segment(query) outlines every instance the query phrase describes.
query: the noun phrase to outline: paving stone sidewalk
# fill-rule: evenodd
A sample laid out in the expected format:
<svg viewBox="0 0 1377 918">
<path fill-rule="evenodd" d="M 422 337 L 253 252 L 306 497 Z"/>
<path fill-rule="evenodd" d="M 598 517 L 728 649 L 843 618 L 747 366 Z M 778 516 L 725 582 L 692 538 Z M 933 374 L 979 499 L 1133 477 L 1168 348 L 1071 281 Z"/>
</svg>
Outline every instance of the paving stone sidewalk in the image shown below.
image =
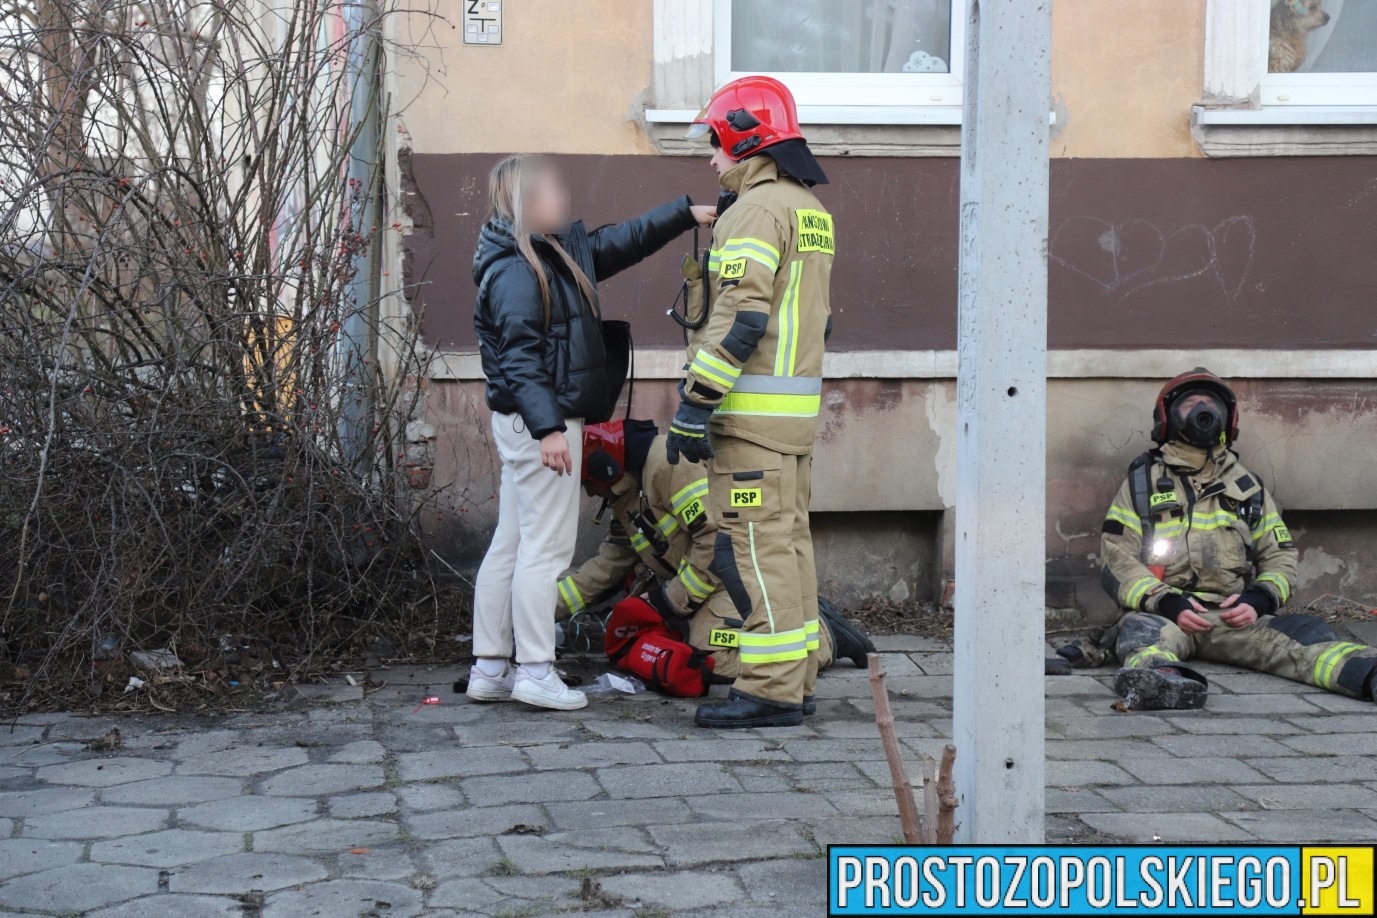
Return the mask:
<svg viewBox="0 0 1377 918">
<path fill-rule="evenodd" d="M 650 918 L 664 915 L 821 916 L 827 844 L 897 841 L 899 826 L 863 672 L 842 664 L 819 681 L 820 712 L 801 728 L 714 733 L 691 726 L 693 703 L 647 695 L 595 698 L 584 711 L 555 714 L 512 705 L 477 706 L 451 692 L 457 669 L 400 667 L 374 672 L 388 686 L 367 696 L 351 686 L 324 687 L 280 712 L 219 718 L 99 718 L 36 714 L 0 731 L 0 915 L 180 916 L 443 918 L 569 914 Z M 1206 711 L 1163 714 L 1116 714 L 1107 670 L 1047 679 L 1048 841 L 1377 841 L 1377 708 L 1268 677 L 1206 665 L 1215 687 Z M 950 733 L 950 655 L 946 647 L 915 636 L 880 638 L 901 736 L 914 755 L 939 752 Z M 108 754 L 89 753 L 82 744 L 113 726 L 123 731 L 124 748 Z M 425 695 L 439 695 L 441 705 L 417 707 Z"/>
</svg>

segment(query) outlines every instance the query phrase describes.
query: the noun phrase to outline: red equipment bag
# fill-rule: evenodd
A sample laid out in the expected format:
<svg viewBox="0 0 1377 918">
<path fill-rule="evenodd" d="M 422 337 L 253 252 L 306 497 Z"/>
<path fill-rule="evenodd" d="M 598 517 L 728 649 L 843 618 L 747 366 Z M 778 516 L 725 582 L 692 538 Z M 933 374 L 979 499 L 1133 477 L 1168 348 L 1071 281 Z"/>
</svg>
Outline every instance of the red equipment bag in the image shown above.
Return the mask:
<svg viewBox="0 0 1377 918">
<path fill-rule="evenodd" d="M 652 606 L 642 599 L 630 597 L 614 606 L 606 626 L 604 644 L 609 661 L 616 667 L 639 677 L 655 690 L 675 697 L 700 697 L 707 694 L 715 661 L 708 652 L 696 649 L 680 639 Z"/>
</svg>

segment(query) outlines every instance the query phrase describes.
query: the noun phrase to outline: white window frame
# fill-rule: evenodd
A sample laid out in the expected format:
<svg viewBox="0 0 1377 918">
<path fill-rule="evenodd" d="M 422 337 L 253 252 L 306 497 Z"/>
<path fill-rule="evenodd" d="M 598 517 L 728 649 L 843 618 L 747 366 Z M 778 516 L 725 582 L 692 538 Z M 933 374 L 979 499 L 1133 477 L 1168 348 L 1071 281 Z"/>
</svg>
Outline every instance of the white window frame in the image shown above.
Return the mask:
<svg viewBox="0 0 1377 918">
<path fill-rule="evenodd" d="M 1207 96 L 1218 102 L 1253 105 L 1265 111 L 1258 123 L 1285 123 L 1290 112 L 1297 123 L 1329 123 L 1334 109 L 1345 109 L 1352 120 L 1369 110 L 1377 120 L 1377 73 L 1334 73 L 1274 74 L 1267 71 L 1271 0 L 1208 0 L 1206 34 L 1205 87 Z"/>
<path fill-rule="evenodd" d="M 800 109 L 843 107 L 903 108 L 924 107 L 959 108 L 963 102 L 966 4 L 963 0 L 952 0 L 949 73 L 914 74 L 902 73 L 867 74 L 854 73 L 783 72 L 763 74 L 778 78 L 789 86 Z M 759 71 L 734 71 L 731 67 L 732 0 L 714 0 L 714 65 L 717 85 Z"/>
</svg>

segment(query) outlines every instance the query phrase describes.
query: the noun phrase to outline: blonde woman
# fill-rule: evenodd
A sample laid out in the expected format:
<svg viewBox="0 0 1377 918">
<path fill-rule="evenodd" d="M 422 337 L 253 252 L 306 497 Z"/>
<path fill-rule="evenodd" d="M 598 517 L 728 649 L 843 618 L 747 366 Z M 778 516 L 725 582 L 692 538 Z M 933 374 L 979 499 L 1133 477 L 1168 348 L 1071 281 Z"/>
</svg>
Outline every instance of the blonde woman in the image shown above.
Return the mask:
<svg viewBox="0 0 1377 918">
<path fill-rule="evenodd" d="M 501 470 L 498 525 L 477 577 L 474 610 L 474 664 L 466 694 L 476 701 L 515 700 L 543 708 L 574 711 L 587 705 L 584 694 L 566 686 L 554 668 L 554 618 L 558 577 L 572 561 L 577 529 L 583 417 L 610 414 L 596 283 L 639 262 L 697 223 L 710 225 L 716 212 L 681 197 L 632 220 L 589 232 L 581 222 L 570 223 L 570 191 L 550 159 L 520 154 L 500 161 L 492 171 L 489 184 L 490 210 L 474 255 L 473 275 L 478 288 L 475 322 Z"/>
</svg>

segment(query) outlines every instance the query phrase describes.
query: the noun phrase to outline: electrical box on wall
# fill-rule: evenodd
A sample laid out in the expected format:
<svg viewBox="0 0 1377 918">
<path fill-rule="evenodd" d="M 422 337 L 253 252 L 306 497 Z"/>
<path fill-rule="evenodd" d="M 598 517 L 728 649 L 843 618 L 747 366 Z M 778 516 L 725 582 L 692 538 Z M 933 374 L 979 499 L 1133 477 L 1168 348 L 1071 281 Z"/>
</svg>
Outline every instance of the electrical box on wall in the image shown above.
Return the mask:
<svg viewBox="0 0 1377 918">
<path fill-rule="evenodd" d="M 465 44 L 477 44 L 498 45 L 502 44 L 502 0 L 461 0 L 464 9 L 463 20 L 463 40 Z"/>
</svg>

